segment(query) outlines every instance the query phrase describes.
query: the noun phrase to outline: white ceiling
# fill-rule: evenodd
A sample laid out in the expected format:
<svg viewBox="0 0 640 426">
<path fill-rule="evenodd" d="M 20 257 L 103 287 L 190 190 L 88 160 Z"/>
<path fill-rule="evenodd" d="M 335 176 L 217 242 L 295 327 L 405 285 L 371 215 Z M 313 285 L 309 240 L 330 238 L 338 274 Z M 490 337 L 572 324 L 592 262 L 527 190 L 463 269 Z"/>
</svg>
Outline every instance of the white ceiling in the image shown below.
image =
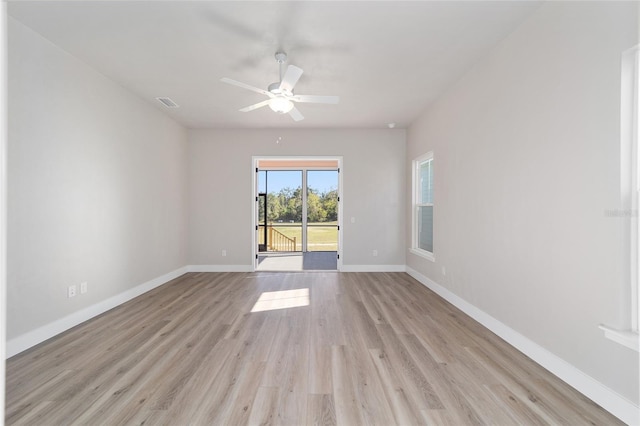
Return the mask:
<svg viewBox="0 0 640 426">
<path fill-rule="evenodd" d="M 530 1 L 415 1 L 295 2 L 183 1 L 10 1 L 7 13 L 188 127 L 283 127 L 338 128 L 343 127 L 380 128 L 393 121 L 404 128 L 477 61 L 526 19 L 541 3 Z M 337 95 L 342 99 L 339 105 L 297 104 L 306 119 L 296 123 L 287 115 L 278 115 L 267 108 L 242 114 L 238 109 L 265 99 L 262 95 L 222 83 L 219 78 L 228 77 L 264 89 L 278 78 L 278 66 L 273 56 L 278 49 L 289 53 L 289 62 L 305 70 L 296 87 L 296 94 Z M 180 105 L 180 109 L 168 110 L 156 101 L 155 97 L 169 97 Z"/>
</svg>

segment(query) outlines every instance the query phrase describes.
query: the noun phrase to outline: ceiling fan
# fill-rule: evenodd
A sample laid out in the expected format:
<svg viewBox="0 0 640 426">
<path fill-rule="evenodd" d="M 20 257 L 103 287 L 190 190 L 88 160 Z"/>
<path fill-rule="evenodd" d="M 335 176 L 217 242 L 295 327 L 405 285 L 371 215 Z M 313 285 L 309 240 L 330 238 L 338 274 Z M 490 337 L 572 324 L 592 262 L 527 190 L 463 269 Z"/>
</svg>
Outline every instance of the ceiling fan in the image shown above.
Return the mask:
<svg viewBox="0 0 640 426">
<path fill-rule="evenodd" d="M 273 111 L 282 114 L 288 113 L 295 121 L 299 121 L 305 118 L 295 106 L 293 102 L 310 103 L 336 104 L 340 101 L 338 96 L 295 95 L 293 89 L 296 84 L 303 73 L 302 69 L 293 65 L 289 65 L 283 76 L 283 65 L 287 58 L 286 52 L 277 52 L 274 57 L 280 66 L 280 82 L 273 83 L 269 85 L 267 90 L 260 89 L 228 78 L 221 78 L 222 82 L 233 85 L 259 93 L 268 96 L 269 99 L 246 107 L 238 110 L 242 112 L 248 112 L 268 105 Z"/>
</svg>

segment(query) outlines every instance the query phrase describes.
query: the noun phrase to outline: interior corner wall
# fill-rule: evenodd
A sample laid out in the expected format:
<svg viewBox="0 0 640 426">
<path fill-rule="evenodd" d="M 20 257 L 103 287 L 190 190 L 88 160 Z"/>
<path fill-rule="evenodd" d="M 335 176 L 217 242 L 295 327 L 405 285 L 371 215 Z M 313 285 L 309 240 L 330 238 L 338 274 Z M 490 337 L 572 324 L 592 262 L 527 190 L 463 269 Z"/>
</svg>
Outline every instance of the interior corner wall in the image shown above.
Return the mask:
<svg viewBox="0 0 640 426">
<path fill-rule="evenodd" d="M 405 131 L 400 129 L 360 130 L 356 129 L 338 130 L 315 129 L 311 130 L 281 129 L 229 130 L 189 130 L 189 265 L 213 265 L 221 269 L 242 267 L 249 270 L 252 266 L 252 209 L 256 207 L 252 194 L 252 156 L 342 156 L 343 208 L 343 244 L 342 251 L 343 269 L 405 268 L 404 218 L 405 214 Z M 378 251 L 377 258 L 372 255 L 373 249 Z M 222 250 L 226 250 L 227 257 L 221 256 Z"/>
<path fill-rule="evenodd" d="M 623 247 L 623 217 L 608 216 L 606 212 L 620 208 L 620 100 L 622 52 L 638 43 L 638 2 L 547 2 L 434 104 L 408 130 L 407 162 L 428 151 L 434 152 L 435 186 L 434 263 L 407 252 L 407 265 L 600 382 L 618 394 L 638 405 L 638 353 L 605 338 L 598 325 L 602 323 L 616 327 L 628 326 L 629 286 L 624 268 L 628 254 Z M 408 203 L 410 199 L 410 168 L 406 176 Z M 406 240 L 411 241 L 409 226 Z M 410 224 L 410 208 L 406 217 Z"/>
<path fill-rule="evenodd" d="M 186 265 L 187 202 L 186 197 L 186 130 L 146 102 L 138 98 L 15 20 L 8 17 L 8 132 L 7 339 L 11 340 L 127 291 L 141 284 Z M 67 286 L 88 282 L 88 292 L 68 299 Z"/>
</svg>

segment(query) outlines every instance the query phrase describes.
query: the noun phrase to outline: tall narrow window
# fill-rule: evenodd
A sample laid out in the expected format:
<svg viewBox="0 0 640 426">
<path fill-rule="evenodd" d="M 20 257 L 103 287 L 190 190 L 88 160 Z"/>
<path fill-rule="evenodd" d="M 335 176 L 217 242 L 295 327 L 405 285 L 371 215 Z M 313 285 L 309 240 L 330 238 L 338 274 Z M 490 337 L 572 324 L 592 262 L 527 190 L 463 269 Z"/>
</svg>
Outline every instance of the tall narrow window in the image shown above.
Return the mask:
<svg viewBox="0 0 640 426">
<path fill-rule="evenodd" d="M 640 228 L 638 220 L 638 210 L 640 206 L 640 153 L 639 140 L 640 134 L 638 126 L 640 114 L 640 45 L 636 47 L 626 52 L 623 57 L 622 118 L 623 127 L 622 132 L 623 137 L 622 146 L 622 187 L 626 189 L 623 200 L 625 210 L 623 215 L 628 217 L 628 223 L 630 230 L 630 266 L 631 296 L 631 330 L 638 334 L 638 312 L 640 272 L 639 268 L 640 254 Z"/>
<path fill-rule="evenodd" d="M 631 311 L 631 331 L 638 333 L 638 286 L 640 275 L 638 265 L 640 250 L 640 229 L 638 225 L 638 209 L 640 205 L 640 160 L 638 142 L 639 135 L 638 128 L 638 118 L 640 114 L 640 45 L 623 53 L 622 70 L 621 119 L 621 169 L 622 209 L 620 213 L 621 218 L 624 222 L 625 232 L 629 239 L 626 243 L 629 247 Z"/>
<path fill-rule="evenodd" d="M 623 309 L 630 312 L 628 323 L 623 329 L 615 328 L 605 325 L 600 325 L 606 337 L 632 349 L 640 352 L 639 318 L 640 292 L 640 225 L 639 221 L 640 195 L 640 148 L 639 144 L 640 100 L 640 44 L 622 54 L 621 93 L 621 143 L 620 147 L 621 159 L 621 209 L 612 210 L 606 213 L 622 220 L 624 243 L 629 255 L 625 261 L 628 265 L 628 272 L 629 282 L 628 293 L 629 305 Z"/>
<path fill-rule="evenodd" d="M 433 227 L 434 221 L 433 174 L 433 153 L 430 152 L 414 160 L 413 165 L 413 225 L 412 230 L 413 238 L 411 252 L 434 261 L 434 231 Z"/>
<path fill-rule="evenodd" d="M 631 213 L 632 230 L 631 267 L 632 272 L 631 276 L 632 300 L 632 331 L 638 334 L 639 328 L 639 315 L 640 291 L 639 287 L 640 283 L 640 225 L 638 216 L 640 207 L 640 132 L 639 128 L 640 116 L 640 46 L 636 46 L 633 50 L 633 80 L 634 84 L 633 97 L 633 105 L 631 123 L 631 166 L 632 170 L 631 181 L 632 206 Z"/>
</svg>

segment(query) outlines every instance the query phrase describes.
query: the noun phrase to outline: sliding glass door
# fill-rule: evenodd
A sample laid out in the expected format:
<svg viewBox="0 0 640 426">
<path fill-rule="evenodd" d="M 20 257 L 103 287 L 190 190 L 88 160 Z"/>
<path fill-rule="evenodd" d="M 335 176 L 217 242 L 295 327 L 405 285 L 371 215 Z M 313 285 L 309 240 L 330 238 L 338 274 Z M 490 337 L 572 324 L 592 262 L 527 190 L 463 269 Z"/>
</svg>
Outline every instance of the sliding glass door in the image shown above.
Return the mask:
<svg viewBox="0 0 640 426">
<path fill-rule="evenodd" d="M 314 251 L 337 252 L 339 228 L 338 224 L 339 204 L 338 186 L 339 182 L 339 170 L 303 169 L 301 170 L 257 170 L 257 221 L 256 225 L 258 252 L 309 252 Z"/>
<path fill-rule="evenodd" d="M 338 170 L 306 170 L 306 251 L 338 251 Z"/>
</svg>

